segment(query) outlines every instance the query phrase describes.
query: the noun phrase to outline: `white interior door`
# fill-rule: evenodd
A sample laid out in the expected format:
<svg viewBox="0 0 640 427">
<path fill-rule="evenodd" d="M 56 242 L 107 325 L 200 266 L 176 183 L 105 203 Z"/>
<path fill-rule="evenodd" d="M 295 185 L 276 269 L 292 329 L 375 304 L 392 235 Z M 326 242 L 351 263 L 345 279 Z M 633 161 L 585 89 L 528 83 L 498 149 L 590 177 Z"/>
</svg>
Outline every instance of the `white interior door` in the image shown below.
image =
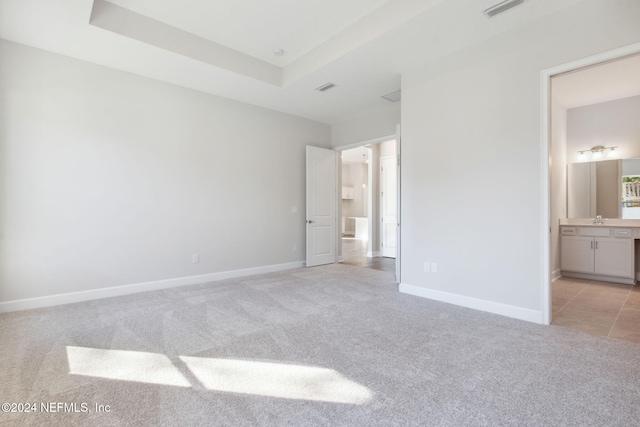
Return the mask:
<svg viewBox="0 0 640 427">
<path fill-rule="evenodd" d="M 381 171 L 380 175 L 381 179 L 380 191 L 381 221 L 381 253 L 383 257 L 396 258 L 397 246 L 397 234 L 398 229 L 397 212 L 398 199 L 397 194 L 397 156 L 386 156 L 380 158 Z"/>
<path fill-rule="evenodd" d="M 336 186 L 336 151 L 310 146 L 306 146 L 306 266 L 308 267 L 336 262 L 336 203 L 337 199 Z"/>
</svg>

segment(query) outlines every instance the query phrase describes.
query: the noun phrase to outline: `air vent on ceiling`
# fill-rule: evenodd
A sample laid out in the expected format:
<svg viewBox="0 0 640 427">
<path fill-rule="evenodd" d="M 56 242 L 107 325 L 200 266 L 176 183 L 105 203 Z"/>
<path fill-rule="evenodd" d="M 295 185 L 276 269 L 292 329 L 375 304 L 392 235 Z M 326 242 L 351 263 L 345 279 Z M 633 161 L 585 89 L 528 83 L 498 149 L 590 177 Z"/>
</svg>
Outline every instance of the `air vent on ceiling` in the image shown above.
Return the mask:
<svg viewBox="0 0 640 427">
<path fill-rule="evenodd" d="M 397 90 L 397 91 L 392 92 L 382 96 L 382 98 L 392 102 L 396 102 L 400 100 L 401 98 L 401 90 Z"/>
<path fill-rule="evenodd" d="M 327 83 L 315 89 L 322 92 L 330 89 L 336 86 L 332 83 Z"/>
<path fill-rule="evenodd" d="M 483 11 L 488 17 L 492 17 L 511 8 L 520 4 L 524 2 L 524 0 L 506 0 L 502 2 L 488 8 Z"/>
</svg>

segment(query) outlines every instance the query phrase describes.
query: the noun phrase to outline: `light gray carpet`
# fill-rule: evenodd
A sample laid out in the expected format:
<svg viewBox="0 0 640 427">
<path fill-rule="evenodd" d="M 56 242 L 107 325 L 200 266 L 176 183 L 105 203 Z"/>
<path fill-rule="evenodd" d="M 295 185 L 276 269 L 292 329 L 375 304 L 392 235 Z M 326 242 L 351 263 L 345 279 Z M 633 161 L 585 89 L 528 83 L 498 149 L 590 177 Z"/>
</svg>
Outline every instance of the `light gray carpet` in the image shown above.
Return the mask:
<svg viewBox="0 0 640 427">
<path fill-rule="evenodd" d="M 57 307 L 0 315 L 0 401 L 38 404 L 37 413 L 0 413 L 1 425 L 272 426 L 391 426 L 640 426 L 640 344 L 592 336 L 559 327 L 545 327 L 398 293 L 391 273 L 336 264 Z M 41 402 L 84 403 L 93 411 L 96 403 L 110 406 L 110 413 L 41 413 Z"/>
</svg>

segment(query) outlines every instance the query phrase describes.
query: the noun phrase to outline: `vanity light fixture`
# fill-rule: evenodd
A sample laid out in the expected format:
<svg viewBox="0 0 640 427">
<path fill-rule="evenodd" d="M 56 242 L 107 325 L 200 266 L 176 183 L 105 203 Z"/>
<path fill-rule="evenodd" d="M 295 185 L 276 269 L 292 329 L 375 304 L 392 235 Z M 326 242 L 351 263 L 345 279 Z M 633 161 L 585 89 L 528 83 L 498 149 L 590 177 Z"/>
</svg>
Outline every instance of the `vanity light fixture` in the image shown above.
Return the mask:
<svg viewBox="0 0 640 427">
<path fill-rule="evenodd" d="M 613 158 L 617 157 L 617 146 L 612 146 L 608 147 L 602 146 L 595 146 L 588 150 L 581 150 L 577 152 L 579 153 L 578 160 L 579 162 L 587 161 L 587 157 L 586 153 L 591 152 L 591 160 L 597 161 L 598 160 L 602 160 L 606 151 L 609 158 Z"/>
</svg>

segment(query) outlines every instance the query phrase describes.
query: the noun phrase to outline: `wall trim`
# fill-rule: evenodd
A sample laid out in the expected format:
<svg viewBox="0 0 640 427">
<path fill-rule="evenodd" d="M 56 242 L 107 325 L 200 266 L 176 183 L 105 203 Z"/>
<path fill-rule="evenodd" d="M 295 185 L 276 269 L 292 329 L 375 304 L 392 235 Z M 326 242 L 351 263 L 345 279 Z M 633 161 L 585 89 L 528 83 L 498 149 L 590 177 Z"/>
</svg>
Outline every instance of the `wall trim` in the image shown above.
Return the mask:
<svg viewBox="0 0 640 427">
<path fill-rule="evenodd" d="M 629 278 L 625 278 L 613 276 L 591 274 L 587 273 L 572 272 L 566 271 L 563 274 L 564 277 L 575 278 L 589 280 L 617 283 L 628 285 L 635 285 L 636 280 L 633 277 Z"/>
<path fill-rule="evenodd" d="M 0 302 L 0 313 L 33 309 L 106 298 L 184 286 L 199 284 L 233 278 L 280 271 L 304 267 L 304 261 L 299 261 L 290 263 L 278 264 L 198 275 L 133 284 L 110 287 L 31 298 Z"/>
<path fill-rule="evenodd" d="M 545 324 L 541 311 L 538 311 L 524 308 L 471 297 L 444 292 L 404 283 L 400 283 L 399 290 L 402 293 L 456 305 L 477 310 L 483 311 L 508 317 L 540 324 Z"/>
<path fill-rule="evenodd" d="M 551 281 L 554 281 L 562 277 L 561 270 L 562 269 L 555 269 L 551 274 Z"/>
<path fill-rule="evenodd" d="M 367 251 L 366 257 L 381 257 L 381 253 L 378 251 Z"/>
</svg>

